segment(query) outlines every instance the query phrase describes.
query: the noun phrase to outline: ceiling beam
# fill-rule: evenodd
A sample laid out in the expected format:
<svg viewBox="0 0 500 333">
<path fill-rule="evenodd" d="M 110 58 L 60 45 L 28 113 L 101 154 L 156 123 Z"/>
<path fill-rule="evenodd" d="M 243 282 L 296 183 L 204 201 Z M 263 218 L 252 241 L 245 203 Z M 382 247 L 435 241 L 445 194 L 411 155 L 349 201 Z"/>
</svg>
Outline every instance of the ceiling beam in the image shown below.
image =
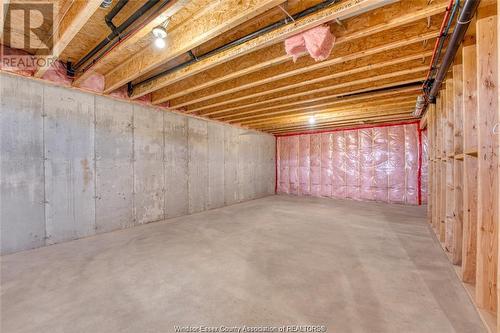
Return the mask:
<svg viewBox="0 0 500 333">
<path fill-rule="evenodd" d="M 285 1 L 283 0 L 227 0 L 223 1 L 215 1 L 201 13 L 169 33 L 166 38 L 167 46 L 164 50 L 158 50 L 152 43 L 127 60 L 123 61 L 121 65 L 105 75 L 105 87 L 104 92 L 108 93 L 154 69 L 158 66 L 169 61 L 180 55 L 189 51 L 210 39 L 214 38 L 227 31 Z"/>
<path fill-rule="evenodd" d="M 209 111 L 205 113 L 200 113 L 199 116 L 208 116 L 212 117 L 216 114 L 221 114 L 236 113 L 240 114 L 252 112 L 288 108 L 290 107 L 311 106 L 316 105 L 320 102 L 325 102 L 333 100 L 336 100 L 341 97 L 367 93 L 389 89 L 396 89 L 400 86 L 421 83 L 425 78 L 425 76 L 416 77 L 412 75 L 411 77 L 395 78 L 384 79 L 376 82 L 368 82 L 350 87 L 345 87 L 319 97 L 309 97 L 297 99 L 289 102 L 282 102 L 270 103 L 260 108 L 253 106 L 234 107 L 230 109 Z"/>
<path fill-rule="evenodd" d="M 347 128 L 348 130 L 352 125 L 357 127 L 365 125 L 379 124 L 392 122 L 397 121 L 411 121 L 416 119 L 410 115 L 412 110 L 407 110 L 407 113 L 398 114 L 394 115 L 390 115 L 380 116 L 376 118 L 368 120 L 366 119 L 353 119 L 341 121 L 320 125 L 306 125 L 294 127 L 283 128 L 272 130 L 268 130 L 264 131 L 276 135 L 285 134 L 289 133 L 323 131 L 323 130 Z"/>
<path fill-rule="evenodd" d="M 388 36 L 382 36 L 378 39 L 374 40 L 369 37 L 356 43 L 350 43 L 346 44 L 335 52 L 329 59 L 321 62 L 315 62 L 308 59 L 301 63 L 293 64 L 283 64 L 265 69 L 251 74 L 233 81 L 222 83 L 225 86 L 237 91 L 240 87 L 248 84 L 253 86 L 266 84 L 268 89 L 273 86 L 272 84 L 279 80 L 287 80 L 284 84 L 288 82 L 292 76 L 299 77 L 306 76 L 310 72 L 322 69 L 321 73 L 336 72 L 336 65 L 361 58 L 372 56 L 374 60 L 376 56 L 384 57 L 381 53 L 398 49 L 408 48 L 412 47 L 415 52 L 423 47 L 417 44 L 434 38 L 438 36 L 439 32 L 438 28 L 428 31 L 426 24 L 420 24 L 417 30 L 412 29 L 406 30 L 401 29 L 403 33 L 407 33 L 406 38 L 396 34 Z M 188 112 L 194 112 L 217 106 L 221 106 L 234 103 L 239 100 L 245 99 L 245 95 L 251 94 L 254 90 L 246 90 L 240 93 L 236 92 L 229 95 L 225 95 L 195 103 L 187 106 Z M 171 106 L 174 107 L 181 107 L 173 100 Z M 155 93 L 153 93 L 153 104 L 160 100 L 154 100 Z"/>
<path fill-rule="evenodd" d="M 363 102 L 345 104 L 330 108 L 324 108 L 312 111 L 300 112 L 300 111 L 283 115 L 267 116 L 261 114 L 259 118 L 230 121 L 230 123 L 236 123 L 245 126 L 253 126 L 261 124 L 267 124 L 278 123 L 284 121 L 292 121 L 296 119 L 301 119 L 301 117 L 308 117 L 314 115 L 315 117 L 327 115 L 348 110 L 356 110 L 364 108 L 375 107 L 400 104 L 410 102 L 414 104 L 416 95 L 393 96 L 389 99 L 378 100 Z"/>
<path fill-rule="evenodd" d="M 73 1 L 71 5 L 57 25 L 54 27 L 54 31 L 52 37 L 53 46 L 51 58 L 58 58 L 76 35 L 85 25 L 90 18 L 99 7 L 103 0 L 88 0 L 86 1 Z M 35 77 L 40 78 L 48 70 L 49 66 L 44 66 L 38 68 L 34 75 Z"/>
<path fill-rule="evenodd" d="M 343 62 L 333 66 L 295 76 L 290 77 L 286 79 L 259 85 L 253 89 L 254 84 L 250 83 L 251 88 L 245 88 L 245 83 L 225 92 L 232 94 L 225 97 L 223 91 L 212 97 L 209 102 L 217 103 L 219 101 L 223 101 L 227 103 L 270 94 L 319 83 L 344 76 L 406 62 L 413 60 L 422 60 L 432 55 L 432 50 L 433 46 L 430 43 L 425 46 L 420 43 L 416 44 L 411 47 L 400 48 L 374 55 Z M 172 100 L 170 105 L 175 108 L 187 106 L 187 105 L 208 100 L 208 98 L 196 99 L 196 96 L 191 96 L 192 100 L 181 102 L 176 102 L 176 100 Z M 224 96 L 224 98 L 215 98 L 219 96 Z M 190 97 L 183 97 L 184 100 Z"/>
<path fill-rule="evenodd" d="M 108 70 L 113 68 L 123 62 L 123 55 L 133 45 L 142 41 L 150 35 L 153 28 L 161 24 L 171 17 L 185 6 L 190 0 L 175 0 L 166 5 L 159 13 L 155 13 L 156 16 L 137 31 L 124 39 L 107 53 L 106 56 L 101 58 L 84 72 L 76 77 L 72 85 L 79 87 L 88 78 L 95 73 L 105 74 Z M 169 29 L 167 25 L 167 32 Z"/>
<path fill-rule="evenodd" d="M 376 100 L 387 98 L 393 98 L 394 95 L 399 96 L 410 94 L 415 95 L 422 92 L 420 84 L 407 87 L 394 89 L 389 89 L 376 92 L 360 93 L 353 96 L 331 96 L 319 103 L 313 101 L 289 106 L 286 105 L 271 109 L 262 109 L 240 112 L 230 112 L 228 113 L 215 115 L 211 117 L 213 119 L 230 122 L 245 119 L 252 119 L 258 117 L 269 115 L 269 116 L 278 115 L 286 113 L 299 112 L 305 112 L 319 110 L 341 104 L 361 102 L 367 100 Z"/>
<path fill-rule="evenodd" d="M 400 66 L 405 69 L 394 71 L 395 67 L 391 67 L 392 71 L 380 73 L 376 71 L 370 71 L 358 74 L 336 81 L 330 82 L 326 85 L 320 87 L 309 89 L 302 89 L 295 92 L 288 93 L 288 92 L 247 100 L 244 104 L 229 104 L 230 107 L 236 108 L 253 107 L 270 103 L 276 103 L 292 99 L 296 100 L 307 99 L 326 96 L 330 94 L 332 90 L 363 84 L 370 83 L 386 79 L 391 79 L 399 77 L 404 77 L 408 78 L 415 77 L 421 77 L 428 69 L 428 65 L 415 66 L 415 64 L 412 64 L 405 67 Z M 207 110 L 214 110 L 220 106 L 214 105 L 208 105 L 199 108 L 187 111 L 187 113 L 191 113 L 195 111 Z"/>
<path fill-rule="evenodd" d="M 315 125 L 319 125 L 349 119 L 360 119 L 364 118 L 366 119 L 382 115 L 386 115 L 392 113 L 400 114 L 402 113 L 406 113 L 414 107 L 414 101 L 410 102 L 400 103 L 395 103 L 388 105 L 376 106 L 360 108 L 359 110 L 345 110 L 342 112 L 334 112 L 327 116 L 321 117 L 323 118 L 316 117 L 316 121 Z M 266 124 L 244 125 L 253 128 L 263 130 L 292 126 L 310 125 L 308 117 L 307 117 L 293 121 L 285 122 L 278 122 Z"/>
<path fill-rule="evenodd" d="M 210 69 L 200 74 L 195 75 L 175 84 L 171 84 L 153 93 L 153 103 L 161 103 L 169 100 L 180 106 L 186 105 L 186 101 L 197 99 L 199 101 L 218 96 L 226 92 L 237 91 L 231 84 L 223 85 L 224 82 L 238 78 L 272 66 L 283 67 L 282 73 L 289 71 L 295 65 L 290 63 L 291 58 L 286 54 L 283 44 L 281 43 L 250 54 L 242 59 L 236 59 Z M 363 41 L 370 40 L 369 36 L 373 35 L 422 20 L 433 15 L 439 16 L 433 22 L 437 31 L 442 20 L 442 15 L 438 15 L 445 9 L 444 1 L 428 6 L 423 4 L 428 1 L 418 1 L 418 5 L 408 6 L 408 2 L 404 2 L 385 7 L 380 10 L 351 19 L 352 23 L 336 41 L 333 52 L 335 55 L 344 54 L 349 47 L 341 45 L 359 38 L 362 45 Z M 133 97 L 142 95 L 141 85 L 135 87 Z M 263 83 L 246 80 L 247 84 L 243 89 Z M 180 75 L 188 70 L 187 68 L 164 76 Z M 397 5 L 400 11 L 387 10 Z M 305 59 L 300 59 L 296 65 L 305 64 Z M 315 61 L 309 58 L 308 64 L 314 65 Z M 198 90 L 203 90 L 201 94 L 192 95 Z M 188 95 L 184 100 L 179 98 Z M 427 21 L 421 24 L 427 26 Z M 401 35 L 400 39 L 406 37 Z M 356 50 L 351 50 L 352 54 Z"/>
<path fill-rule="evenodd" d="M 223 51 L 175 72 L 155 79 L 135 87 L 132 98 L 136 98 L 176 82 L 187 77 L 207 70 L 213 67 L 227 62 L 243 55 L 260 50 L 264 48 L 283 41 L 287 38 L 301 32 L 330 21 L 360 14 L 364 12 L 387 4 L 388 0 L 345 0 L 302 18 L 291 24 L 283 26 L 257 37 L 242 44 Z M 280 52 L 278 56 L 284 59 L 289 59 L 288 55 L 283 58 L 284 52 Z M 280 44 L 279 51 L 283 50 Z"/>
<path fill-rule="evenodd" d="M 228 104 L 253 98 L 259 98 L 268 95 L 280 93 L 287 94 L 316 88 L 324 85 L 328 85 L 333 80 L 352 75 L 368 71 L 376 71 L 381 72 L 392 66 L 411 62 L 417 66 L 427 61 L 431 61 L 428 57 L 432 55 L 432 45 L 423 46 L 419 44 L 412 47 L 401 48 L 391 52 L 385 52 L 374 56 L 370 56 L 351 61 L 347 61 L 331 67 L 301 75 L 297 75 L 284 80 L 261 85 L 255 88 L 243 90 L 231 95 L 213 99 L 201 104 L 215 106 Z M 178 108 L 179 106 L 171 103 L 171 107 Z"/>
</svg>

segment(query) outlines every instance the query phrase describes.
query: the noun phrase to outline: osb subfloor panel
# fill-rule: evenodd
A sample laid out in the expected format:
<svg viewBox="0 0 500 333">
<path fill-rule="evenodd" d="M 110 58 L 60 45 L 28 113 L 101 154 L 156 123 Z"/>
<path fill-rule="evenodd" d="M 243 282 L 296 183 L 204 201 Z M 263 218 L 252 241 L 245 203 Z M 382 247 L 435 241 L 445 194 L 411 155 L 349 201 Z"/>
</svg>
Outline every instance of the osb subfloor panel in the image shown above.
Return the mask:
<svg viewBox="0 0 500 333">
<path fill-rule="evenodd" d="M 425 222 L 425 208 L 324 199 L 272 196 L 265 198 L 202 213 L 2 257 L 2 332 L 174 332 L 174 326 L 197 326 L 326 325 L 329 332 L 484 332 L 483 326 L 450 264 Z"/>
</svg>

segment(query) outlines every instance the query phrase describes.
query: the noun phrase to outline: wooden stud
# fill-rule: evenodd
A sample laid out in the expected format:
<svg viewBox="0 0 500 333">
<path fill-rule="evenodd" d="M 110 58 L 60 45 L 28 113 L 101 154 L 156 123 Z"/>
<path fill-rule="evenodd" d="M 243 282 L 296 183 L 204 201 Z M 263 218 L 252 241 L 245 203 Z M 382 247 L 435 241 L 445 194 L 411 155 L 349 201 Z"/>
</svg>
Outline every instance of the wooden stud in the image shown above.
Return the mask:
<svg viewBox="0 0 500 333">
<path fill-rule="evenodd" d="M 478 167 L 479 171 L 478 182 L 478 218 L 479 222 L 477 243 L 478 245 L 476 279 L 476 300 L 479 307 L 496 314 L 497 308 L 498 233 L 498 208 L 499 202 L 498 189 L 498 135 L 493 134 L 493 125 L 499 122 L 498 113 L 498 92 L 497 17 L 493 16 L 478 20 L 476 28 L 477 34 L 477 63 L 478 87 L 477 91 L 478 125 Z"/>
<path fill-rule="evenodd" d="M 463 83 L 463 72 L 462 65 L 453 65 L 453 114 L 454 118 L 453 123 L 453 130 L 454 152 L 455 158 L 453 161 L 453 185 L 454 189 L 453 218 L 453 244 L 452 263 L 456 265 L 461 265 L 462 259 L 463 227 L 463 154 Z"/>
<path fill-rule="evenodd" d="M 465 283 L 475 284 L 476 276 L 477 221 L 477 158 L 465 154 L 464 159 L 463 177 L 464 181 L 463 194 L 464 213 L 463 218 L 462 271 L 462 278 Z M 477 100 L 476 95 L 477 79 L 476 44 L 470 44 L 463 47 L 462 54 L 463 74 L 463 152 L 477 151 Z"/>
</svg>

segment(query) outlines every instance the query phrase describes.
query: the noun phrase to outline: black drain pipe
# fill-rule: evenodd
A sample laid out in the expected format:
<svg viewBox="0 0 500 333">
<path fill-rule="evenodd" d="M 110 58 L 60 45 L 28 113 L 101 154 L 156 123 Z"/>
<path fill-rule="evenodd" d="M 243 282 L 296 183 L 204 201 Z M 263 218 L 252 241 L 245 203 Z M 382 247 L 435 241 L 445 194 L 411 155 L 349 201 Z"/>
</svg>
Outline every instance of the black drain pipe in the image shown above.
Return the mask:
<svg viewBox="0 0 500 333">
<path fill-rule="evenodd" d="M 196 57 L 190 50 L 188 53 L 192 58 L 188 61 L 183 63 L 159 73 L 136 84 L 134 86 L 152 81 L 158 78 L 179 70 L 199 61 L 230 48 L 240 45 L 261 35 L 276 29 L 287 24 L 291 21 L 287 16 L 286 18 L 271 24 L 247 35 L 216 48 Z M 325 8 L 339 1 L 340 0 L 327 0 L 304 10 L 292 16 L 293 20 L 297 20 L 317 11 Z"/>
<path fill-rule="evenodd" d="M 112 31 L 116 30 L 116 26 L 114 25 L 112 21 L 113 19 L 121 10 L 128 2 L 128 0 L 120 0 L 105 17 L 105 21 L 108 26 Z"/>
<path fill-rule="evenodd" d="M 436 97 L 444 79 L 455 57 L 459 47 L 463 40 L 470 23 L 474 16 L 481 0 L 466 0 L 461 13 L 457 21 L 457 24 L 453 32 L 451 37 L 440 67 L 433 84 L 427 99 L 431 103 L 435 103 Z"/>
<path fill-rule="evenodd" d="M 118 36 L 118 40 L 122 37 L 119 35 L 128 28 L 138 19 L 157 4 L 161 0 L 149 0 L 141 7 L 128 18 L 122 24 L 117 27 L 104 39 L 86 55 L 73 66 L 74 69 L 77 70 L 90 59 L 96 54 L 110 43 L 114 39 Z M 123 2 L 121 1 L 114 7 L 118 7 Z M 166 3 L 170 2 L 170 0 L 165 0 Z M 106 16 L 106 23 L 108 24 L 107 20 L 108 18 Z M 122 4 L 121 7 L 122 7 L 126 4 Z M 114 11 L 112 11 L 108 14 L 110 14 Z"/>
</svg>

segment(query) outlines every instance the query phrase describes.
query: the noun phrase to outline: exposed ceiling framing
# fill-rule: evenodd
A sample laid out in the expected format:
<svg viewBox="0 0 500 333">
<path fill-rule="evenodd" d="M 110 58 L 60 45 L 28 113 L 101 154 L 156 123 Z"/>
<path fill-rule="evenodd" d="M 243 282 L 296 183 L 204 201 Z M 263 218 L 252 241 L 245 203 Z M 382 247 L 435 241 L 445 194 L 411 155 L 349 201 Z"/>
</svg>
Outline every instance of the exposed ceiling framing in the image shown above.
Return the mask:
<svg viewBox="0 0 500 333">
<path fill-rule="evenodd" d="M 147 13 L 141 23 L 119 43 L 94 62 L 89 61 L 84 70 L 77 71 L 73 85 L 78 87 L 95 73 L 105 78 L 105 94 L 130 83 L 132 88 L 130 99 L 135 99 L 149 94 L 154 105 L 168 103 L 169 107 L 183 112 L 277 134 L 317 130 L 362 124 L 409 120 L 429 67 L 435 41 L 449 0 L 341 0 L 301 18 L 232 47 L 227 48 L 177 69 L 171 69 L 191 59 L 189 51 L 196 57 L 286 17 L 283 9 L 292 15 L 319 4 L 321 0 L 222 0 L 218 1 L 198 0 L 172 0 L 160 9 Z M 101 1 L 59 1 L 59 7 L 65 9 L 59 15 L 54 54 L 64 61 L 78 62 L 110 32 L 103 19 L 110 9 L 99 8 Z M 320 24 L 329 24 L 336 41 L 333 51 L 326 60 L 317 62 L 305 54 L 295 62 L 285 53 L 283 40 Z M 152 43 L 151 29 L 167 21 L 167 47 L 159 51 Z M 118 25 L 145 3 L 137 0 L 128 2 L 115 20 Z M 35 75 L 40 78 L 45 70 L 39 69 Z M 312 125 L 308 123 L 312 115 L 317 121 Z"/>
</svg>

